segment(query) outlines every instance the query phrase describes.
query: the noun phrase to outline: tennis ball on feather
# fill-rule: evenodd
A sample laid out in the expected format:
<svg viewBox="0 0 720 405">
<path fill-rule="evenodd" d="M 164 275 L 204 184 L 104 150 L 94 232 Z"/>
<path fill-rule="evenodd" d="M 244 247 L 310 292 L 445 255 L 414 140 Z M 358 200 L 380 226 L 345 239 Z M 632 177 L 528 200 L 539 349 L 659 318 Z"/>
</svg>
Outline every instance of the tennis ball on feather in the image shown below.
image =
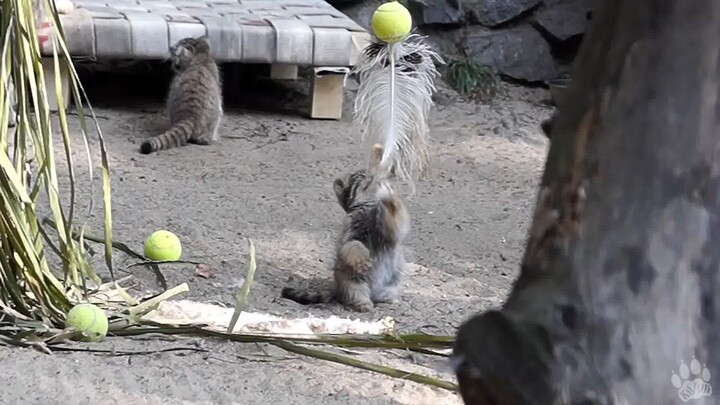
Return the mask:
<svg viewBox="0 0 720 405">
<path fill-rule="evenodd" d="M 177 236 L 171 232 L 164 230 L 158 230 L 149 236 L 146 241 L 144 247 L 144 252 L 145 256 L 154 261 L 174 261 L 180 259 L 182 252 L 181 242 Z"/>
<path fill-rule="evenodd" d="M 412 18 L 410 12 L 403 5 L 396 1 L 392 1 L 380 5 L 373 14 L 371 20 L 371 27 L 373 32 L 377 38 L 385 42 L 398 42 L 405 38 L 411 32 L 412 26 Z"/>
<path fill-rule="evenodd" d="M 82 337 L 80 340 L 91 342 L 99 342 L 107 335 L 108 329 L 108 320 L 104 311 L 93 304 L 86 303 L 76 305 L 68 312 L 65 324 L 67 328 L 71 327 L 74 328 L 82 333 Z"/>
</svg>

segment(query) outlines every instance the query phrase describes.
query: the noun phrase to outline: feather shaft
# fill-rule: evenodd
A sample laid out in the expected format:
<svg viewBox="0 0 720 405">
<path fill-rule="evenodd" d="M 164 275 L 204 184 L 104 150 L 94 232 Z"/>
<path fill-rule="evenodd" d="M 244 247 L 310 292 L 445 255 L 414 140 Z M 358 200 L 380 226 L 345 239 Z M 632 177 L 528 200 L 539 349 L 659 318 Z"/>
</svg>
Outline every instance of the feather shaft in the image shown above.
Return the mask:
<svg viewBox="0 0 720 405">
<path fill-rule="evenodd" d="M 363 60 L 353 69 L 360 84 L 355 102 L 355 119 L 362 127 L 362 136 L 370 169 L 372 158 L 372 145 L 379 143 L 385 147 L 380 166 L 384 174 L 395 174 L 404 180 L 411 180 L 418 171 L 421 177 L 425 174 L 428 164 L 428 143 L 429 133 L 427 118 L 433 102 L 434 80 L 439 74 L 435 66 L 435 62 L 444 63 L 440 57 L 417 34 L 412 34 L 402 42 L 390 44 L 374 42 L 365 49 Z"/>
<path fill-rule="evenodd" d="M 394 44 L 389 44 L 388 48 L 389 72 L 389 82 L 390 100 L 389 104 L 390 112 L 388 132 L 385 139 L 384 150 L 382 158 L 380 162 L 380 168 L 387 167 L 389 158 L 394 154 L 397 140 L 396 139 L 396 117 L 395 112 L 396 82 L 395 78 L 396 64 L 395 57 L 396 53 Z"/>
</svg>

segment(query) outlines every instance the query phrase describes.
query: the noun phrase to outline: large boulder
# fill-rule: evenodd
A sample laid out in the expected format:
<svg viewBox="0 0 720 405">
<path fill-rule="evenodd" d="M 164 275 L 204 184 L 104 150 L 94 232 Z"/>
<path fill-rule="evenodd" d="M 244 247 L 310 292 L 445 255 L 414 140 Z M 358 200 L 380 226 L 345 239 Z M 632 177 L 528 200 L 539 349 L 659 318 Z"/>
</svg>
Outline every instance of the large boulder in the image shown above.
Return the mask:
<svg viewBox="0 0 720 405">
<path fill-rule="evenodd" d="M 512 20 L 524 13 L 540 4 L 543 0 L 465 0 L 463 3 L 463 8 L 471 21 L 476 22 L 487 27 L 494 27 Z"/>
<path fill-rule="evenodd" d="M 434 1 L 420 0 L 408 0 L 408 8 L 412 15 L 416 26 L 433 25 L 459 25 L 463 20 L 463 15 L 460 0 L 438 0 Z"/>
<path fill-rule="evenodd" d="M 558 66 L 551 53 L 550 46 L 536 29 L 527 25 L 514 28 L 495 30 L 488 30 L 476 27 L 470 29 L 461 44 L 466 55 L 479 63 L 489 67 L 497 73 L 516 79 L 530 82 L 550 80 L 559 76 L 560 72 Z"/>
<path fill-rule="evenodd" d="M 584 33 L 589 26 L 590 22 L 588 16 L 595 6 L 595 0 L 549 0 L 554 2 L 546 5 L 546 7 L 540 10 L 535 14 L 534 19 L 535 24 L 545 32 L 557 40 L 564 41 L 570 38 Z"/>
</svg>

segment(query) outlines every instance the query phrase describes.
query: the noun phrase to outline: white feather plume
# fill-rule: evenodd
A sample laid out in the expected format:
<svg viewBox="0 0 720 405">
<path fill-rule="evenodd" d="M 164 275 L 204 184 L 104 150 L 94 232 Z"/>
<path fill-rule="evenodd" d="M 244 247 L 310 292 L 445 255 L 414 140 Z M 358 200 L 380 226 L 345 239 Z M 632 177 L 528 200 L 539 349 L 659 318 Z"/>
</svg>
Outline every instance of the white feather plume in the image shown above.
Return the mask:
<svg viewBox="0 0 720 405">
<path fill-rule="evenodd" d="M 372 170 L 372 145 L 379 144 L 383 145 L 384 151 L 379 168 L 387 174 L 393 173 L 403 179 L 411 180 L 417 172 L 422 178 L 428 167 L 428 131 L 427 116 L 433 103 L 432 96 L 435 90 L 434 79 L 439 75 L 434 62 L 445 63 L 423 40 L 425 38 L 413 33 L 401 42 L 391 44 L 376 42 L 366 48 L 362 59 L 353 70 L 360 84 L 355 102 L 355 118 L 362 127 L 365 149 L 368 153 L 368 168 Z M 388 63 L 389 59 L 395 63 Z"/>
</svg>

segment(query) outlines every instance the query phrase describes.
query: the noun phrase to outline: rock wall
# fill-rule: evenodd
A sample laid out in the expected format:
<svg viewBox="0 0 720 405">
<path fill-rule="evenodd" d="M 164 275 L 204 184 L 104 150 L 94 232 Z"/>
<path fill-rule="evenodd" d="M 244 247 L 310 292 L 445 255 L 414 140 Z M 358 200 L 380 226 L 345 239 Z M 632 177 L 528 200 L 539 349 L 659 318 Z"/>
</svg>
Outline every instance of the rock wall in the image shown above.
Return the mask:
<svg viewBox="0 0 720 405">
<path fill-rule="evenodd" d="M 534 82 L 551 80 L 566 74 L 590 20 L 596 0 L 408 0 L 404 2 L 413 15 L 415 25 L 435 43 L 445 58 L 471 58 L 503 76 L 522 81 Z M 383 0 L 353 1 L 349 0 L 335 0 L 338 7 L 368 30 L 371 14 Z"/>
</svg>

